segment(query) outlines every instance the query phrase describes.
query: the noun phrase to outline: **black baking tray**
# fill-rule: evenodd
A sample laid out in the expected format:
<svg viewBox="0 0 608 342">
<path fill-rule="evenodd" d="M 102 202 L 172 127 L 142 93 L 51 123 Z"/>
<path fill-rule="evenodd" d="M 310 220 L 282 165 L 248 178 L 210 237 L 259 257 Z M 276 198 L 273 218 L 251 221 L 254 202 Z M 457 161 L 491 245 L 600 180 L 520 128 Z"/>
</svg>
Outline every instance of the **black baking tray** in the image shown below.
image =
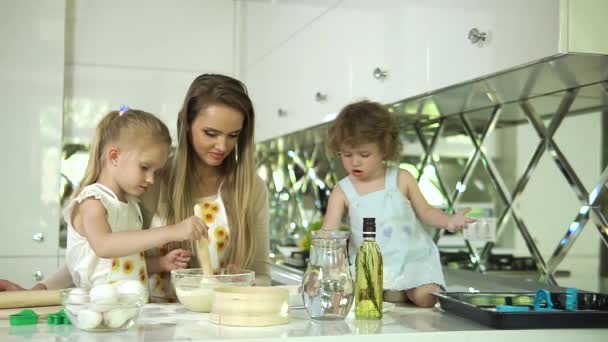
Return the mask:
<svg viewBox="0 0 608 342">
<path fill-rule="evenodd" d="M 438 299 L 443 310 L 478 322 L 497 329 L 540 329 L 573 328 L 608 328 L 608 294 L 582 292 L 578 292 L 578 310 L 565 312 L 566 292 L 551 292 L 551 298 L 556 311 L 501 312 L 495 310 L 496 305 L 528 305 L 532 307 L 536 293 L 526 292 L 438 292 L 434 294 Z"/>
</svg>

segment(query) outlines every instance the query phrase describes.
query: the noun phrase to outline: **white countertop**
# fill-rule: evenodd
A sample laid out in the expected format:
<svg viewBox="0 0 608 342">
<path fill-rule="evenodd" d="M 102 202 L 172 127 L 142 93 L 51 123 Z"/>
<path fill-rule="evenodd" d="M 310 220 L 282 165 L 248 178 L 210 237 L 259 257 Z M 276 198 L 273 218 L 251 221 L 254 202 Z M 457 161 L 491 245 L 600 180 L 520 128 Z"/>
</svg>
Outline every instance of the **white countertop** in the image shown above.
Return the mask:
<svg viewBox="0 0 608 342">
<path fill-rule="evenodd" d="M 291 310 L 289 324 L 270 327 L 258 327 L 254 328 L 221 326 L 208 322 L 208 314 L 188 312 L 181 304 L 149 304 L 144 307 L 142 315 L 135 326 L 126 331 L 105 333 L 92 333 L 81 331 L 73 326 L 49 326 L 42 323 L 35 326 L 10 327 L 7 320 L 0 321 L 0 340 L 5 341 L 180 341 L 216 341 L 227 340 L 252 341 L 266 341 L 275 339 L 294 338 L 294 342 L 298 341 L 364 341 L 369 342 L 372 334 L 381 335 L 382 342 L 403 341 L 447 341 L 452 342 L 465 341 L 469 342 L 478 341 L 517 339 L 517 342 L 552 340 L 550 341 L 606 341 L 608 337 L 608 323 L 606 329 L 495 330 L 449 313 L 443 312 L 439 309 L 425 309 L 408 306 L 398 306 L 387 311 L 382 321 L 356 321 L 351 313 L 344 321 L 311 321 L 304 309 Z"/>
</svg>

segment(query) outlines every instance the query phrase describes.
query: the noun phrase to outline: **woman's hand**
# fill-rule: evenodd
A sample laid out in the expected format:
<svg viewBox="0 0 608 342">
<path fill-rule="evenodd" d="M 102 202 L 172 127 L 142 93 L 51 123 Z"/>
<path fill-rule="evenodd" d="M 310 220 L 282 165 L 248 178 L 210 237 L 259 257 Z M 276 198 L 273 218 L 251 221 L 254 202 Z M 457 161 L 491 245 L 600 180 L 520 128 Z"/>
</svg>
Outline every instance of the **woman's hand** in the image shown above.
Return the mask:
<svg viewBox="0 0 608 342">
<path fill-rule="evenodd" d="M 0 292 L 7 291 L 21 291 L 26 290 L 26 289 L 17 284 L 5 279 L 0 279 Z M 41 283 L 37 283 L 29 290 L 46 290 L 47 288 L 45 284 Z"/>
<path fill-rule="evenodd" d="M 5 279 L 0 279 L 0 291 L 15 291 L 26 290 L 17 284 Z"/>
<path fill-rule="evenodd" d="M 191 257 L 191 253 L 189 251 L 182 249 L 175 249 L 166 254 L 166 255 L 159 258 L 159 265 L 162 271 L 173 271 L 171 270 L 186 268 Z"/>
<path fill-rule="evenodd" d="M 177 234 L 176 239 L 177 241 L 192 240 L 198 241 L 203 237 L 207 237 L 208 228 L 201 219 L 195 216 L 190 216 L 192 217 L 187 218 L 176 225 Z"/>
<path fill-rule="evenodd" d="M 229 274 L 233 274 L 238 272 L 240 270 L 239 266 L 233 263 L 229 263 L 226 267 L 226 269 Z"/>
<path fill-rule="evenodd" d="M 476 222 L 476 219 L 464 216 L 472 209 L 469 207 L 461 210 L 452 215 L 447 224 L 446 229 L 450 232 L 454 232 L 466 228 L 469 223 Z"/>
</svg>

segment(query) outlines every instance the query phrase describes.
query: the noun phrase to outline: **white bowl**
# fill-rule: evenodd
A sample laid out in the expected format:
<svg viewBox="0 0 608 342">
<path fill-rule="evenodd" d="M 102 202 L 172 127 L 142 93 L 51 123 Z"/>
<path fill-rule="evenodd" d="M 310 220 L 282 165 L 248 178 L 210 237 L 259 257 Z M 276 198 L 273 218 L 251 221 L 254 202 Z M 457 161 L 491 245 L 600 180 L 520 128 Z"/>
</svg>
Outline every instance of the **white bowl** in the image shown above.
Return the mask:
<svg viewBox="0 0 608 342">
<path fill-rule="evenodd" d="M 188 310 L 198 312 L 210 312 L 213 301 L 213 290 L 217 287 L 240 287 L 253 285 L 255 281 L 255 272 L 247 270 L 240 270 L 230 273 L 224 269 L 222 274 L 214 275 L 204 275 L 201 268 L 185 269 L 175 270 L 171 272 L 172 282 L 177 296 L 179 300 Z"/>
<path fill-rule="evenodd" d="M 62 303 L 64 306 L 64 310 L 73 325 L 80 329 L 88 331 L 112 331 L 128 329 L 136 323 L 146 299 L 140 295 L 132 294 L 122 294 L 117 297 L 117 300 L 111 303 L 96 303 L 91 301 L 88 291 L 80 288 L 61 290 Z"/>
<path fill-rule="evenodd" d="M 217 287 L 214 291 L 214 298 L 211 312 L 209 318 L 212 323 L 231 326 L 269 326 L 289 323 L 289 317 L 289 290 L 284 288 L 276 287 L 262 287 L 252 286 L 250 287 Z"/>
</svg>

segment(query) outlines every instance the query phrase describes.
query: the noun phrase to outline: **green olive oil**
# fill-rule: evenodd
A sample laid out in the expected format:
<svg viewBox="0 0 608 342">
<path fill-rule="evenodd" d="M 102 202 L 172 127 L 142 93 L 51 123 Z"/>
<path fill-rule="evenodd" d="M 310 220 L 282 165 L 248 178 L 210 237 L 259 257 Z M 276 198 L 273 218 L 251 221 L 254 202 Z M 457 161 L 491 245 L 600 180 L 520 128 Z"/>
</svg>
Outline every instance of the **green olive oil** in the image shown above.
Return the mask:
<svg viewBox="0 0 608 342">
<path fill-rule="evenodd" d="M 374 218 L 363 218 L 363 242 L 356 255 L 355 268 L 355 319 L 381 319 L 383 315 L 382 305 L 383 301 L 382 293 L 383 289 L 383 262 L 381 253 L 378 245 L 375 240 L 376 230 Z"/>
</svg>

